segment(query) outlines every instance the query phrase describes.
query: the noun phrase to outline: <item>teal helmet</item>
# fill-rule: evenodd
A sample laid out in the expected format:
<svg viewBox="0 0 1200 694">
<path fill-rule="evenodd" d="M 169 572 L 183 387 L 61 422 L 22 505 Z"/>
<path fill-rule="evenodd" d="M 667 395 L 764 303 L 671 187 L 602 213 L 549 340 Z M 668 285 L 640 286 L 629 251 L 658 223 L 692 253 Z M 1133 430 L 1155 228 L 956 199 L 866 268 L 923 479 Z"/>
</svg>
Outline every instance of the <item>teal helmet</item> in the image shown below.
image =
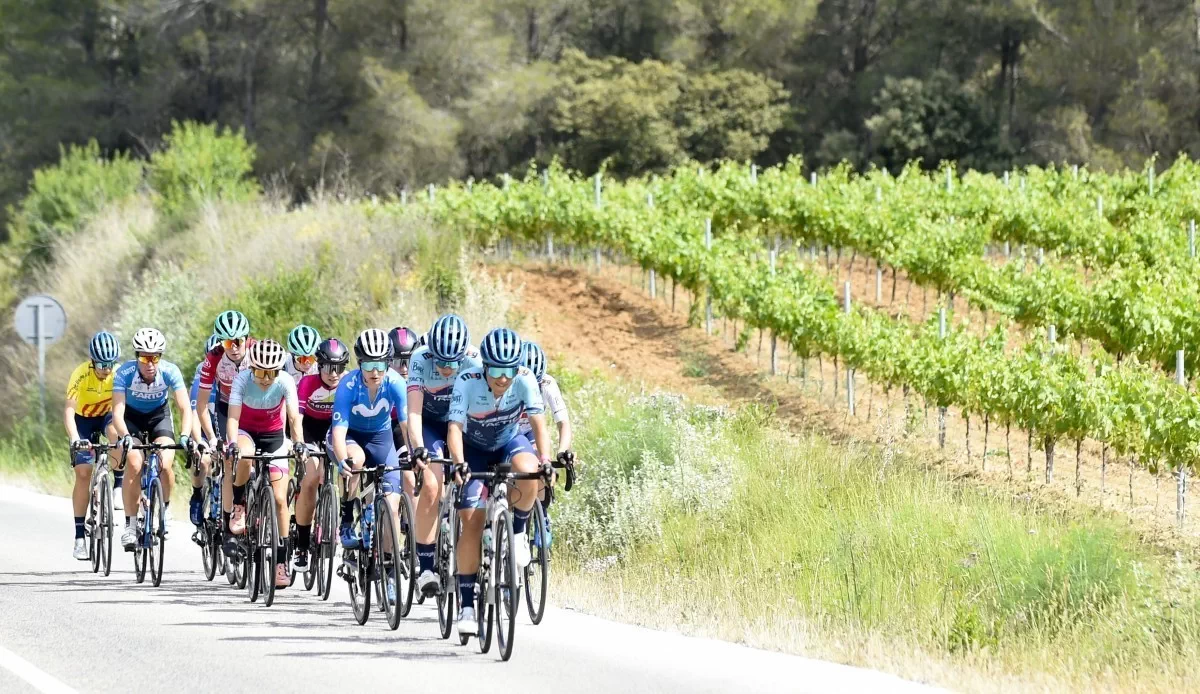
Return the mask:
<svg viewBox="0 0 1200 694">
<path fill-rule="evenodd" d="M 305 324 L 301 324 L 292 329 L 287 338 L 287 349 L 293 356 L 314 356 L 321 341 L 321 337 L 317 330 Z"/>
<path fill-rule="evenodd" d="M 218 315 L 214 323 L 214 333 L 222 340 L 231 340 L 248 337 L 250 332 L 249 320 L 240 312 L 235 310 L 227 310 Z"/>
</svg>

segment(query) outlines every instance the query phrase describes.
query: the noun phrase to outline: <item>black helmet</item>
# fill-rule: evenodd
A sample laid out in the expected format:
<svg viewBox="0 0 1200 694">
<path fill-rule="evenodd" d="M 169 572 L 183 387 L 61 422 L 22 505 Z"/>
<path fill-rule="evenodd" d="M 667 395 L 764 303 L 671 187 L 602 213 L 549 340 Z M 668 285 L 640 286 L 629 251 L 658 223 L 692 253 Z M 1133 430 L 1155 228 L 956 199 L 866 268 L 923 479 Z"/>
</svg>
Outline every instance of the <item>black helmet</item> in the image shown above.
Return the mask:
<svg viewBox="0 0 1200 694">
<path fill-rule="evenodd" d="M 409 359 L 418 345 L 418 336 L 411 329 L 402 326 L 391 329 L 388 334 L 392 347 L 394 358 Z"/>
<path fill-rule="evenodd" d="M 317 349 L 316 354 L 317 360 L 319 364 L 345 365 L 349 362 L 350 354 L 345 344 L 336 338 L 330 338 L 321 342 Z"/>
</svg>

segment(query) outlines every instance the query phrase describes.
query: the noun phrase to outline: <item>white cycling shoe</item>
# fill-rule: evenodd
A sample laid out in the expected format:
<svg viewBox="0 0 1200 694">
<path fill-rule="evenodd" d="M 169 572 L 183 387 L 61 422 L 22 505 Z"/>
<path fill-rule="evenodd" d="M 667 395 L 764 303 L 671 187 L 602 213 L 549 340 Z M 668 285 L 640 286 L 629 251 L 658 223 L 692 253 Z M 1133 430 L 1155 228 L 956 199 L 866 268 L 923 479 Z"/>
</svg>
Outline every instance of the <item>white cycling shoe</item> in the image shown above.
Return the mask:
<svg viewBox="0 0 1200 694">
<path fill-rule="evenodd" d="M 77 538 L 74 540 L 73 557 L 77 560 L 85 561 L 90 559 L 89 549 L 84 538 Z"/>
<path fill-rule="evenodd" d="M 417 579 L 417 589 L 421 594 L 426 595 L 433 596 L 437 594 L 440 588 L 440 580 L 438 575 L 429 569 L 421 572 Z"/>
<path fill-rule="evenodd" d="M 135 528 L 132 524 L 126 526 L 121 536 L 121 543 L 125 551 L 130 552 L 134 550 L 137 542 L 137 533 Z"/>
<path fill-rule="evenodd" d="M 124 510 L 123 501 L 121 490 L 121 487 L 117 487 L 114 494 L 112 496 L 114 509 L 118 511 Z"/>
<path fill-rule="evenodd" d="M 473 607 L 463 607 L 460 612 L 457 624 L 457 631 L 460 636 L 476 636 L 478 632 L 478 625 L 474 609 Z"/>
<path fill-rule="evenodd" d="M 523 532 L 514 534 L 514 556 L 519 569 L 525 569 L 531 562 L 531 555 L 527 533 Z"/>
</svg>

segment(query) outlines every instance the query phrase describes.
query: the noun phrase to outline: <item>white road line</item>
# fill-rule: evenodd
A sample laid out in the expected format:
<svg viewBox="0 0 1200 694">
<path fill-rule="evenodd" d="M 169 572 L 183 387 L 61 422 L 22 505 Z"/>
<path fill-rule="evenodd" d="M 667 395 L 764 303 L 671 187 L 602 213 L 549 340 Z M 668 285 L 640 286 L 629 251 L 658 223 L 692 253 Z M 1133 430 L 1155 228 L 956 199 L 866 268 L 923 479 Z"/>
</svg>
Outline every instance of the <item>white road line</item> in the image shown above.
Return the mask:
<svg viewBox="0 0 1200 694">
<path fill-rule="evenodd" d="M 31 685 L 38 691 L 47 694 L 79 694 L 76 690 L 55 678 L 13 652 L 0 645 L 0 666 L 11 672 Z"/>
</svg>

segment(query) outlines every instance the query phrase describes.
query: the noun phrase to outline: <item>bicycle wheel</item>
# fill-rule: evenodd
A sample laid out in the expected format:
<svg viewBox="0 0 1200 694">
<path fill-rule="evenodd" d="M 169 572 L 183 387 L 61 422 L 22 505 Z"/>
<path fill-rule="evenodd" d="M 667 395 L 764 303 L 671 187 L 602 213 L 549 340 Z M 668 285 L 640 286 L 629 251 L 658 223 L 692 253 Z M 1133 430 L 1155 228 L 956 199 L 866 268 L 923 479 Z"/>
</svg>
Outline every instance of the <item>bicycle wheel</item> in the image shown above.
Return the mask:
<svg viewBox="0 0 1200 694">
<path fill-rule="evenodd" d="M 276 591 L 276 566 L 279 560 L 278 551 L 280 538 L 279 523 L 274 496 L 269 488 L 264 488 L 259 501 L 259 510 L 258 561 L 258 574 L 263 582 L 261 589 L 264 607 L 270 607 L 273 603 Z"/>
<path fill-rule="evenodd" d="M 204 518 L 198 531 L 202 556 L 202 562 L 206 579 L 211 582 L 216 574 L 219 550 L 212 541 L 212 534 L 209 520 Z M 206 511 L 211 507 L 211 479 L 206 478 L 202 485 L 202 508 Z"/>
<path fill-rule="evenodd" d="M 293 541 L 297 533 L 297 527 L 295 511 L 295 502 L 298 491 L 298 486 L 294 477 L 289 478 L 288 487 L 286 498 L 289 510 L 289 527 L 287 549 L 291 549 L 290 541 Z M 296 580 L 297 574 L 290 561 L 291 550 L 285 556 L 284 560 L 287 561 L 287 568 L 289 576 L 289 587 L 294 586 Z"/>
<path fill-rule="evenodd" d="M 348 563 L 342 569 L 347 572 L 348 583 L 353 613 L 358 624 L 365 624 L 370 613 L 371 597 L 372 588 L 370 578 L 370 568 L 371 554 L 368 548 L 347 550 L 345 554 Z M 352 502 L 352 525 L 360 526 L 363 510 L 361 500 L 355 498 Z"/>
<path fill-rule="evenodd" d="M 162 580 L 166 538 L 165 525 L 165 507 L 161 481 L 157 478 L 152 481 L 149 502 L 149 512 L 147 522 L 149 564 L 153 587 L 158 587 Z"/>
<path fill-rule="evenodd" d="M 101 534 L 97 543 L 103 567 L 103 575 L 107 577 L 111 571 L 113 530 L 114 526 L 112 499 L 112 490 L 106 483 L 101 489 L 101 500 L 99 508 L 100 514 L 96 530 Z"/>
<path fill-rule="evenodd" d="M 516 618 L 521 602 L 520 587 L 517 582 L 517 570 L 515 553 L 516 541 L 512 528 L 512 517 L 507 511 L 501 511 L 497 517 L 493 534 L 493 540 L 495 545 L 493 571 L 493 597 L 497 645 L 501 661 L 508 661 L 511 657 L 515 635 Z"/>
<path fill-rule="evenodd" d="M 411 500 L 406 494 L 400 494 L 401 502 L 399 507 L 400 531 L 399 541 L 400 549 L 400 560 L 397 567 L 397 599 L 400 603 L 401 610 L 400 617 L 407 617 L 411 611 L 416 590 L 417 563 L 415 543 L 415 511 Z"/>
<path fill-rule="evenodd" d="M 312 553 L 317 562 L 314 566 L 318 594 L 322 601 L 328 600 L 331 590 L 332 584 L 336 544 L 337 508 L 335 492 L 332 484 L 325 484 L 318 495 L 317 511 L 314 516 L 313 533 L 313 548 Z"/>
<path fill-rule="evenodd" d="M 149 521 L 148 501 L 144 494 L 140 496 L 134 520 L 137 538 L 134 551 L 135 573 L 135 581 L 139 584 L 144 582 L 149 560 L 148 552 L 145 540 L 146 527 Z"/>
<path fill-rule="evenodd" d="M 386 500 L 381 499 L 376 505 L 376 515 L 378 519 L 378 527 L 372 552 L 374 566 L 379 567 L 376 596 L 380 603 L 390 629 L 397 630 L 401 618 L 403 595 L 401 591 L 402 585 L 403 558 L 399 533 Z M 390 585 L 395 599 L 389 600 L 387 594 Z M 404 504 L 400 505 L 400 514 L 404 513 Z M 402 500 L 407 498 L 401 494 Z"/>
<path fill-rule="evenodd" d="M 454 537 L 456 533 L 457 517 L 451 506 L 448 510 L 452 523 L 446 517 L 444 513 L 439 512 L 439 529 L 436 548 L 436 559 L 439 578 L 439 592 L 437 596 L 437 605 L 440 634 L 443 639 L 448 639 L 451 634 L 456 616 L 455 607 L 458 593 L 454 567 Z"/>
<path fill-rule="evenodd" d="M 88 503 L 85 516 L 85 531 L 87 538 L 88 550 L 93 573 L 99 573 L 101 561 L 101 549 L 100 542 L 101 534 L 98 528 L 101 512 L 100 507 L 102 494 L 102 485 L 107 483 L 107 478 L 101 470 L 92 477 Z"/>
<path fill-rule="evenodd" d="M 492 587 L 494 583 L 494 537 L 492 546 L 481 543 L 481 558 L 476 591 L 478 630 L 477 636 L 480 653 L 489 653 L 494 632 L 493 627 L 495 618 Z"/>
<path fill-rule="evenodd" d="M 530 518 L 531 532 L 526 533 L 530 543 L 531 563 L 524 568 L 524 590 L 528 612 L 531 622 L 535 625 L 540 624 L 545 612 L 549 580 L 549 552 L 547 544 L 545 511 L 540 501 L 536 501 Z"/>
<path fill-rule="evenodd" d="M 262 521 L 259 517 L 259 507 L 256 498 L 252 493 L 247 500 L 244 540 L 246 544 L 246 550 L 242 557 L 242 576 L 249 599 L 252 603 L 257 601 L 262 589 L 262 568 L 260 560 L 258 543 L 260 528 Z"/>
</svg>

